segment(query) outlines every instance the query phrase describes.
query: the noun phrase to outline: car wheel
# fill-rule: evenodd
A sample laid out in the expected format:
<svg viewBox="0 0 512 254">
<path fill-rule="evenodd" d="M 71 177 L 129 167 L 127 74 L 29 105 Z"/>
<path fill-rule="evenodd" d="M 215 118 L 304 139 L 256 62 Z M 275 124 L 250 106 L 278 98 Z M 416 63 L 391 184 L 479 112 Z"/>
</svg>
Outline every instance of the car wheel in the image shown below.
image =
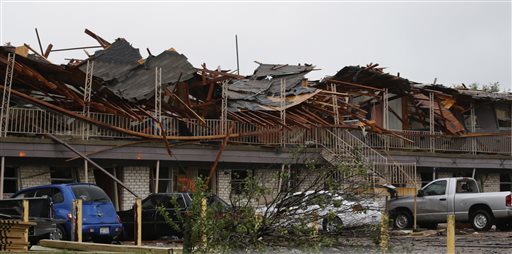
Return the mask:
<svg viewBox="0 0 512 254">
<path fill-rule="evenodd" d="M 61 225 L 57 226 L 54 232 L 50 233 L 49 239 L 52 240 L 64 240 L 66 239 L 65 236 L 66 235 L 64 230 Z"/>
<path fill-rule="evenodd" d="M 492 226 L 493 225 L 492 220 L 492 216 L 485 210 L 477 210 L 471 214 L 470 219 L 472 226 L 475 231 L 488 231 Z"/>
<path fill-rule="evenodd" d="M 402 230 L 405 229 L 411 228 L 412 226 L 412 215 L 409 211 L 405 210 L 402 210 L 398 211 L 394 219 L 394 224 L 393 222 L 394 228 Z"/>
<path fill-rule="evenodd" d="M 343 227 L 343 223 L 341 219 L 340 218 L 336 216 L 337 217 L 330 218 L 328 217 L 323 220 L 322 225 L 324 231 L 328 233 L 335 233 L 340 232 Z"/>
</svg>

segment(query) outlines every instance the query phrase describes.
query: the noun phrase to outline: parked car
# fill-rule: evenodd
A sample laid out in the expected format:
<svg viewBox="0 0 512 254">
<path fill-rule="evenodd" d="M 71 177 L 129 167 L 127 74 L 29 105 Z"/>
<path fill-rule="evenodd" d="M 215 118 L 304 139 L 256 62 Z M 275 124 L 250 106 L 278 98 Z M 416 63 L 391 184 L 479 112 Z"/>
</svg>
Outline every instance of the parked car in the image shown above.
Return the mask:
<svg viewBox="0 0 512 254">
<path fill-rule="evenodd" d="M 181 225 L 182 222 L 178 219 L 177 213 L 182 213 L 182 214 L 191 209 L 193 194 L 191 193 L 154 193 L 142 200 L 142 236 L 143 240 L 150 240 L 167 238 L 172 237 L 181 237 L 184 235 L 178 229 L 174 228 L 167 224 L 163 216 L 157 211 L 157 207 L 164 207 L 169 214 L 171 218 L 177 225 Z M 133 240 L 134 226 L 134 210 L 132 209 L 117 212 L 124 226 L 124 239 L 129 240 Z M 228 204 L 217 196 L 213 195 L 208 198 L 208 206 L 212 206 L 224 208 L 230 207 Z"/>
<path fill-rule="evenodd" d="M 381 209 L 377 202 L 362 198 L 351 200 L 346 199 L 340 194 L 323 191 L 308 191 L 295 193 L 282 199 L 269 207 L 260 208 L 256 210 L 256 214 L 270 218 L 274 217 L 275 223 L 279 226 L 288 226 L 300 223 L 306 223 L 306 227 L 314 227 L 328 233 L 334 233 L 338 232 L 344 228 L 351 228 L 379 224 L 382 214 L 380 210 Z"/>
<path fill-rule="evenodd" d="M 488 231 L 494 223 L 498 229 L 506 230 L 511 228 L 512 216 L 512 203 L 510 191 L 502 192 L 489 192 L 481 193 L 477 183 L 474 179 L 459 177 L 457 178 L 443 178 L 432 181 L 419 190 L 416 197 L 416 218 L 418 225 L 429 228 L 436 228 L 438 223 L 447 222 L 447 214 L 454 214 L 456 221 L 469 222 L 476 231 Z M 400 229 L 411 228 L 413 223 L 414 197 L 400 197 L 389 201 L 390 216 L 394 219 L 394 227 Z"/>
<path fill-rule="evenodd" d="M 11 219 L 18 220 L 22 218 L 23 210 L 23 200 L 27 200 L 29 204 L 29 222 L 35 222 L 36 224 L 30 227 L 28 235 L 29 242 L 33 245 L 38 243 L 39 240 L 44 239 L 61 240 L 61 235 L 56 234 L 58 224 L 65 222 L 64 220 L 55 219 L 52 212 L 52 207 L 50 198 L 28 198 L 24 199 L 10 199 L 0 200 L 0 219 Z"/>
<path fill-rule="evenodd" d="M 71 235 L 72 201 L 79 198 L 83 200 L 83 217 L 82 236 L 84 241 L 107 242 L 111 242 L 119 237 L 122 232 L 122 225 L 111 201 L 104 191 L 94 184 L 78 183 L 73 183 L 69 184 L 57 184 L 27 188 L 19 191 L 12 196 L 12 198 L 22 198 L 47 197 L 51 199 L 53 210 L 53 214 L 56 219 L 64 220 L 64 222 L 58 224 L 53 239 L 60 239 L 69 240 Z"/>
</svg>

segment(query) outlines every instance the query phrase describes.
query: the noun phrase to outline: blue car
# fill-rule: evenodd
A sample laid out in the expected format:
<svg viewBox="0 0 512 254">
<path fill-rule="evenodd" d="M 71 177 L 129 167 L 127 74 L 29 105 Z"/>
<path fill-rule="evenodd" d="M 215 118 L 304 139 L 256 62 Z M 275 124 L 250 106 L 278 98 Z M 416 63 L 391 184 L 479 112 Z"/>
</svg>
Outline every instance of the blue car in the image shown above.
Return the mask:
<svg viewBox="0 0 512 254">
<path fill-rule="evenodd" d="M 123 231 L 121 222 L 111 201 L 104 191 L 95 184 L 75 183 L 69 184 L 56 184 L 33 187 L 21 190 L 14 194 L 11 198 L 20 198 L 47 197 L 51 198 L 53 209 L 54 219 L 63 219 L 66 221 L 58 225 L 57 229 L 52 238 L 55 239 L 70 240 L 71 237 L 72 201 L 79 198 L 83 200 L 83 216 L 82 239 L 85 241 L 104 242 L 109 243 L 118 239 Z"/>
</svg>

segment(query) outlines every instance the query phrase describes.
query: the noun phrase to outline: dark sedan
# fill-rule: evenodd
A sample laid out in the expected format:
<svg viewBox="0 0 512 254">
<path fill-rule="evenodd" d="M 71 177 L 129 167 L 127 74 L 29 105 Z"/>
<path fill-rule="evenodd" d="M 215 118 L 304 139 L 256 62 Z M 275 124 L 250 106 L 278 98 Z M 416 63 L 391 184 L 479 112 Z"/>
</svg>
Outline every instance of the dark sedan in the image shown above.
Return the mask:
<svg viewBox="0 0 512 254">
<path fill-rule="evenodd" d="M 176 228 L 174 228 L 167 224 L 163 216 L 158 211 L 157 207 L 165 207 L 170 217 L 177 225 L 181 225 L 181 221 L 178 219 L 177 212 L 182 214 L 191 209 L 192 201 L 192 193 L 155 193 L 150 195 L 142 201 L 142 239 L 146 240 L 165 239 L 173 236 L 178 237 L 182 237 L 183 234 Z M 133 240 L 134 226 L 134 210 L 133 209 L 118 212 L 124 227 L 124 240 Z M 208 198 L 208 206 L 214 206 L 228 207 L 229 205 L 217 196 L 213 195 Z"/>
</svg>

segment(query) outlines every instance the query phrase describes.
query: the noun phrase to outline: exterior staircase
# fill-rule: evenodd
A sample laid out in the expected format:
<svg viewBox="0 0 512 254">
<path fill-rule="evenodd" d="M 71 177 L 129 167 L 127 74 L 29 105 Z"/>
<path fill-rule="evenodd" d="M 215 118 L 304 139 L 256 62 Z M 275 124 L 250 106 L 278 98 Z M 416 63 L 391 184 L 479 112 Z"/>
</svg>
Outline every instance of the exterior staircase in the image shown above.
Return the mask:
<svg viewBox="0 0 512 254">
<path fill-rule="evenodd" d="M 321 154 L 324 159 L 333 165 L 337 165 L 343 163 L 349 165 L 359 163 L 367 165 L 370 169 L 368 176 L 368 180 L 372 186 L 376 191 L 386 184 L 390 184 L 396 187 L 399 194 L 408 194 L 415 192 L 416 184 L 416 163 L 403 163 L 389 162 L 388 158 L 372 148 L 347 130 L 339 128 L 335 128 L 331 130 L 327 129 L 322 129 L 321 136 L 322 144 L 323 148 Z"/>
</svg>

